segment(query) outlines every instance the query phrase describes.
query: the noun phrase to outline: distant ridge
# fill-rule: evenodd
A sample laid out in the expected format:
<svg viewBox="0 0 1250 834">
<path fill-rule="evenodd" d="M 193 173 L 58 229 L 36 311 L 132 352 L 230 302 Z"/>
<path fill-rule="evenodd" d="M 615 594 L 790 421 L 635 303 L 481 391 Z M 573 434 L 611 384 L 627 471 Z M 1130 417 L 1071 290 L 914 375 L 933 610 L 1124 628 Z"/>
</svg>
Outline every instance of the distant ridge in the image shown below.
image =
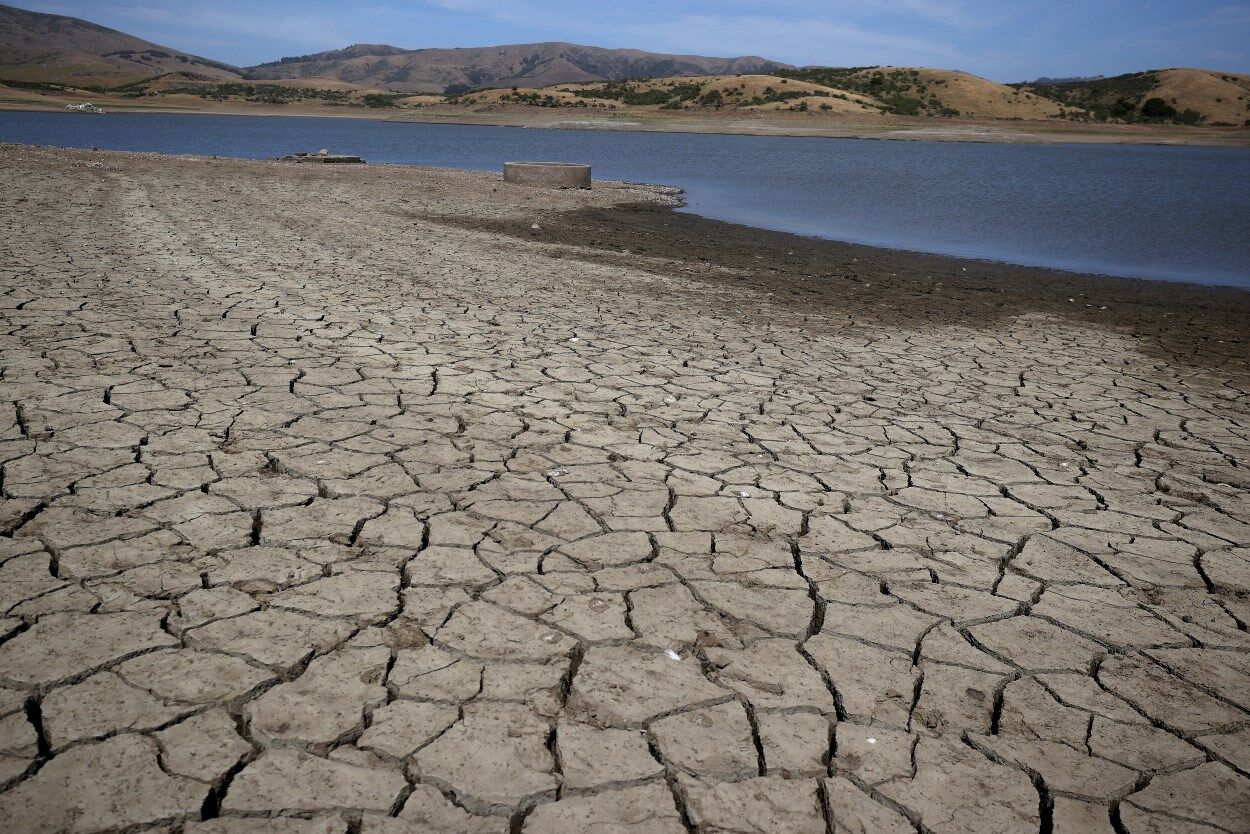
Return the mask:
<svg viewBox="0 0 1250 834">
<path fill-rule="evenodd" d="M 77 18 L 34 12 L 0 4 L 0 84 L 37 91 L 38 95 L 80 95 L 82 90 L 129 99 L 157 99 L 187 103 L 236 101 L 258 104 L 352 105 L 372 108 L 446 106 L 494 109 L 524 107 L 651 107 L 661 110 L 790 110 L 815 114 L 886 115 L 910 117 L 1088 121 L 1250 127 L 1250 75 L 1191 68 L 1156 69 L 1116 76 L 1042 77 L 1034 81 L 1003 85 L 965 72 L 923 67 L 795 67 L 758 56 L 719 57 L 659 53 L 554 42 L 477 47 L 411 49 L 385 44 L 363 44 L 281 59 L 241 68 L 187 53 Z"/>
<path fill-rule="evenodd" d="M 246 68 L 243 72 L 248 79 L 297 78 L 311 76 L 334 78 L 361 85 L 399 92 L 460 93 L 487 86 L 513 86 L 535 88 L 553 84 L 620 80 L 630 78 L 665 77 L 769 72 L 789 65 L 752 55 L 729 58 L 655 53 L 628 49 L 612 49 L 561 42 L 538 43 L 482 47 L 407 49 L 386 45 L 357 44 L 341 49 L 284 59 Z"/>
<path fill-rule="evenodd" d="M 1043 76 L 1031 81 L 1020 82 L 1024 84 L 1065 84 L 1094 81 L 1104 79 L 1105 75 L 1095 75 L 1091 76 L 1051 77 Z"/>
<path fill-rule="evenodd" d="M 80 86 L 115 86 L 174 71 L 187 71 L 213 78 L 241 78 L 239 71 L 231 66 L 150 42 L 115 30 L 73 17 L 28 11 L 0 4 L 0 78 L 22 81 L 62 83 Z"/>
</svg>

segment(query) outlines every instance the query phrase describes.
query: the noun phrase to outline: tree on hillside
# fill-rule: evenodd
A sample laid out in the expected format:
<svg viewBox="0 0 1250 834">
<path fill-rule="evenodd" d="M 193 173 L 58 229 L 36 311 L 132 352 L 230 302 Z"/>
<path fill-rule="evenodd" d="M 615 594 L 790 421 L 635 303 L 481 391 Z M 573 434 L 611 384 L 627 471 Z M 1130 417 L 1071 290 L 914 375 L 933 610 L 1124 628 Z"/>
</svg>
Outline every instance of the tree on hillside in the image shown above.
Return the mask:
<svg viewBox="0 0 1250 834">
<path fill-rule="evenodd" d="M 1143 117 L 1153 119 L 1174 119 L 1177 115 L 1177 111 L 1163 99 L 1159 97 L 1155 97 L 1147 100 L 1142 104 L 1141 111 Z"/>
</svg>

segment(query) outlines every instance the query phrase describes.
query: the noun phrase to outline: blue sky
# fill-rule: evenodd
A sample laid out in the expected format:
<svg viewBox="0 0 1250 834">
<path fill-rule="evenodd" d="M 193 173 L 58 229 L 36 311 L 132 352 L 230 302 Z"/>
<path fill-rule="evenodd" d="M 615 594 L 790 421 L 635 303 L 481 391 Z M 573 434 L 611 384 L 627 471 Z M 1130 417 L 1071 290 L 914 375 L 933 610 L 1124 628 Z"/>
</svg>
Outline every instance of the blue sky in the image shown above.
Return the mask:
<svg viewBox="0 0 1250 834">
<path fill-rule="evenodd" d="M 117 0 L 5 0 L 28 8 L 77 16 L 192 53 L 242 65 L 364 42 L 410 47 L 469 46 L 554 40 L 659 51 L 719 55 L 755 54 L 795 64 L 848 65 L 891 64 L 962 69 L 1003 82 L 1040 76 L 1107 74 L 1171 66 L 1194 66 L 1250 73 L 1250 0 L 869 0 L 541 0 Z"/>
</svg>

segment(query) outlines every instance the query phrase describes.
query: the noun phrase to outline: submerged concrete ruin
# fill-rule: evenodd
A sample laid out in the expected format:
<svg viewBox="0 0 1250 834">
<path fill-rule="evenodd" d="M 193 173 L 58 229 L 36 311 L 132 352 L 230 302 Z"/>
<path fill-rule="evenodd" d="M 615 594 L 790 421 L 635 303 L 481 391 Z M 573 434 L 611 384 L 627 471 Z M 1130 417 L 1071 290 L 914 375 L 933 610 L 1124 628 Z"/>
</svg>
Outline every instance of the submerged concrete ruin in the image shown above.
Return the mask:
<svg viewBox="0 0 1250 834">
<path fill-rule="evenodd" d="M 591 189 L 591 166 L 584 164 L 552 162 L 504 162 L 504 181 L 508 183 L 558 188 Z"/>
<path fill-rule="evenodd" d="M 358 156 L 330 154 L 327 149 L 322 149 L 316 153 L 300 152 L 280 157 L 277 161 L 307 163 L 340 164 L 365 164 L 365 160 Z"/>
</svg>

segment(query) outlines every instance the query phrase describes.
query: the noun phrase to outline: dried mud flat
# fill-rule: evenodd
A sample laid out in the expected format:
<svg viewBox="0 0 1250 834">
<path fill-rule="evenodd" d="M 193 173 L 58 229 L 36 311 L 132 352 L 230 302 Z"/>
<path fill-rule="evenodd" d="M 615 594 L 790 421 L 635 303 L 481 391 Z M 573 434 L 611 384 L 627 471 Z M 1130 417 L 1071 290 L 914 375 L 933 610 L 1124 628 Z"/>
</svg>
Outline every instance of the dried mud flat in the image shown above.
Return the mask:
<svg viewBox="0 0 1250 834">
<path fill-rule="evenodd" d="M 495 175 L 396 167 L 334 167 L 0 147 L 0 307 L 4 422 L 0 556 L 0 831 L 337 832 L 1246 831 L 1250 822 L 1250 499 L 1246 294 L 1089 278 L 856 248 L 743 229 L 659 210 L 674 198 L 655 189 L 610 184 L 578 194 L 505 187 Z"/>
</svg>

